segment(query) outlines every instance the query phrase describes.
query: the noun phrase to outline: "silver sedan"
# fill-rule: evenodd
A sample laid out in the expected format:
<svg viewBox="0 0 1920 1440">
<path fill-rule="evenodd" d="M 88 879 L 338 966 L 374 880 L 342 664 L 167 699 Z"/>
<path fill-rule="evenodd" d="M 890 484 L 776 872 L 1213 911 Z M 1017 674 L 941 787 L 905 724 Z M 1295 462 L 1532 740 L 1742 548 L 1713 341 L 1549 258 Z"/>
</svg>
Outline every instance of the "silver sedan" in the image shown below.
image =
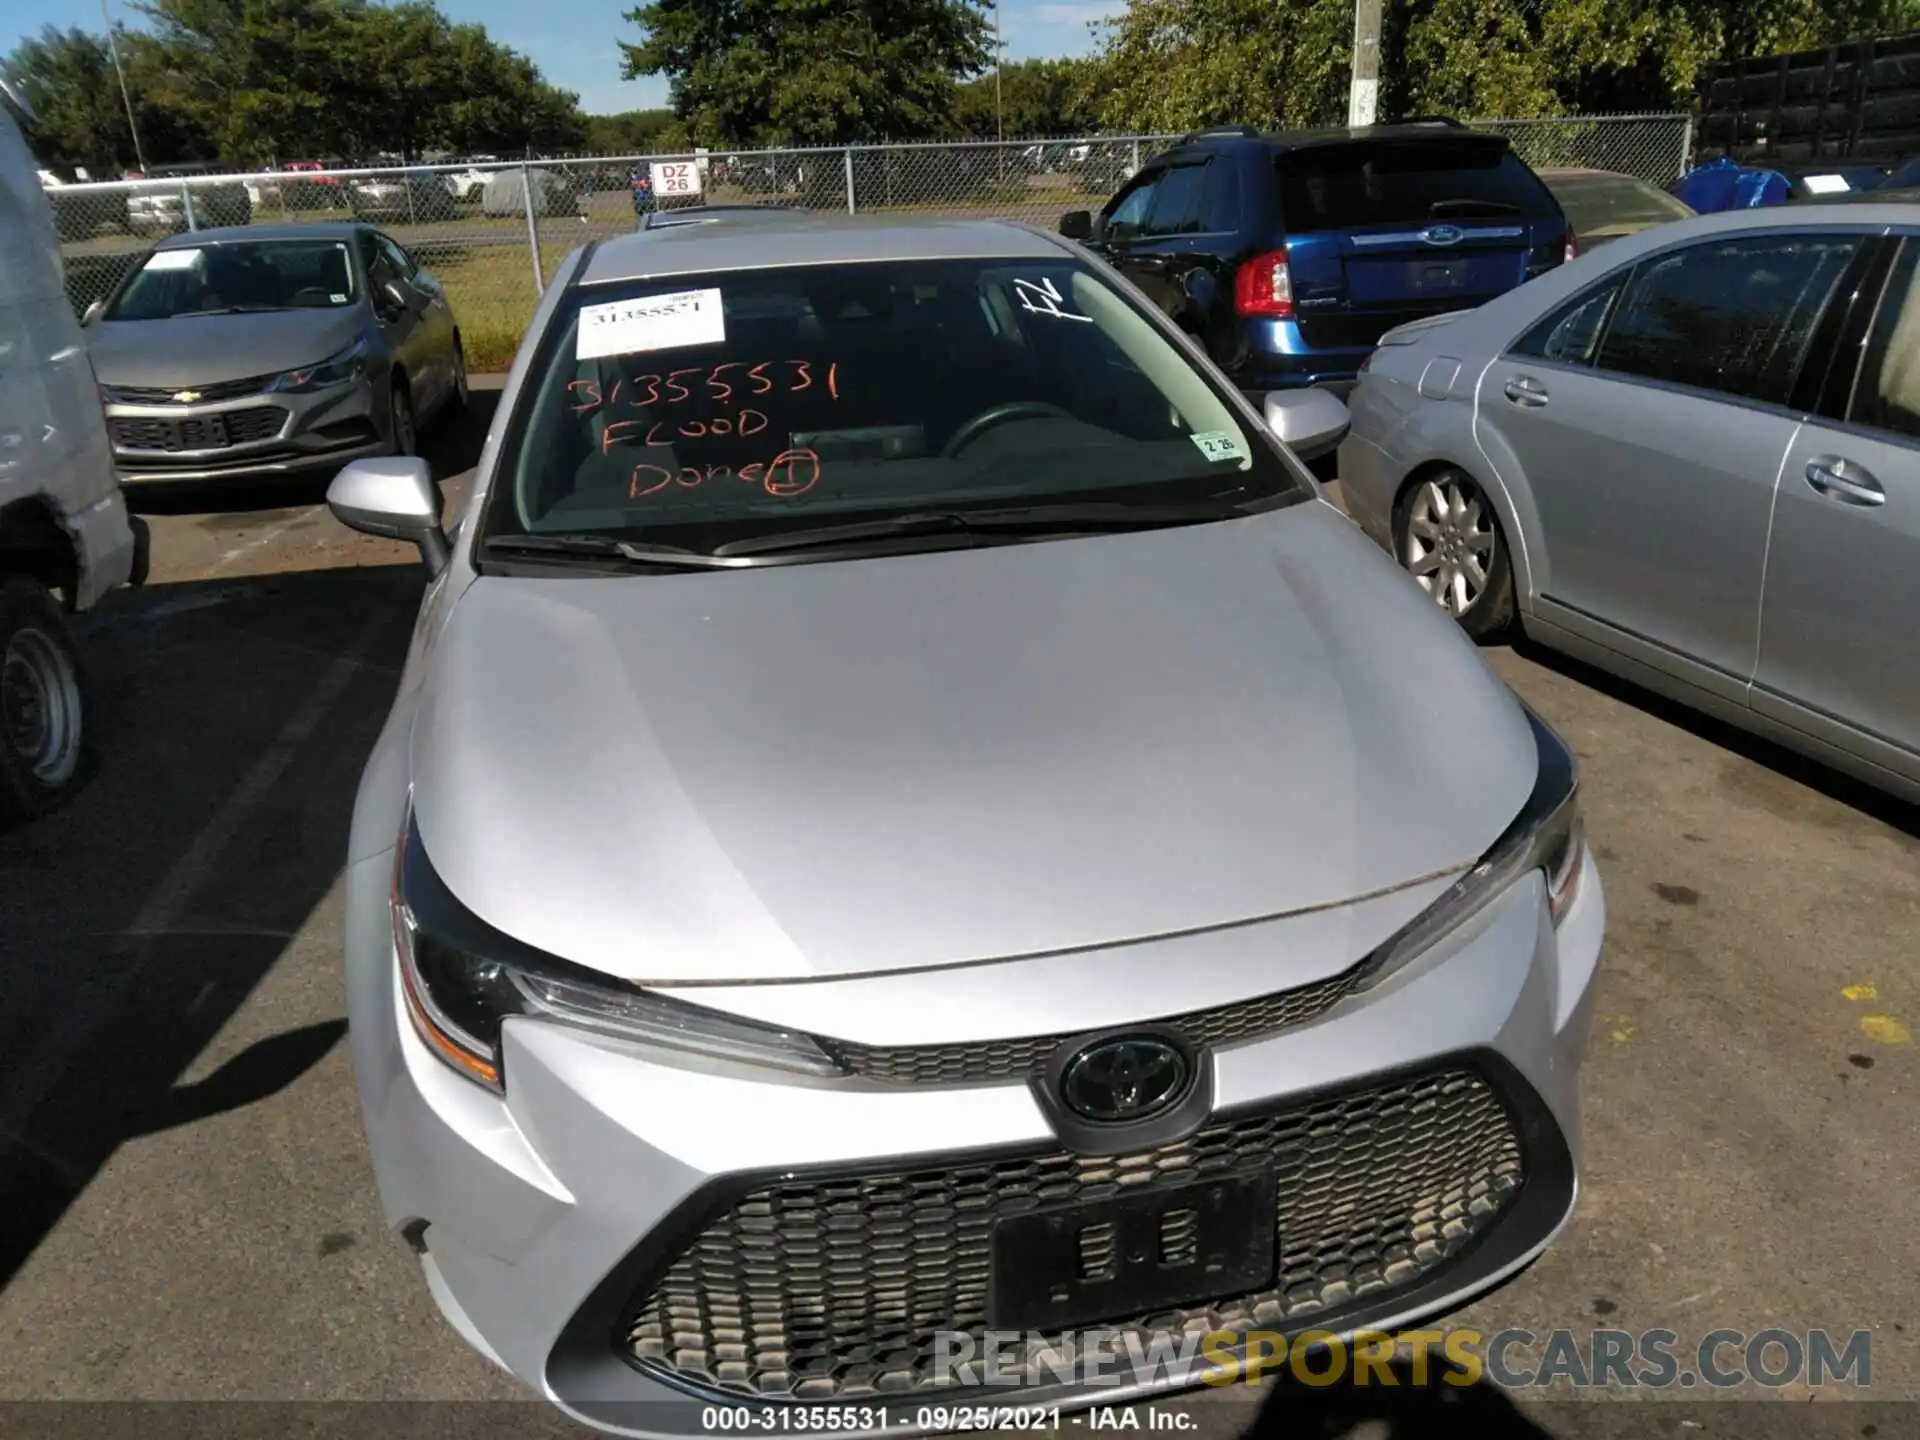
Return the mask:
<svg viewBox="0 0 1920 1440">
<path fill-rule="evenodd" d="M 420 460 L 363 460 L 342 470 L 328 498 L 347 524 L 418 541 L 434 574 L 392 716 L 364 771 L 347 862 L 345 957 L 355 1068 L 385 1213 L 460 1335 L 580 1419 L 634 1433 L 706 1433 L 717 1403 L 787 1406 L 781 1428 L 948 1429 L 955 1399 L 1067 1405 L 1196 1382 L 1203 1331 L 1348 1332 L 1438 1313 L 1518 1272 L 1566 1221 L 1577 1186 L 1576 1076 L 1590 1024 L 1604 904 L 1580 828 L 1570 754 L 1317 492 L 1256 411 L 1142 295 L 1070 242 L 1006 223 L 848 221 L 791 213 L 744 224 L 716 210 L 705 224 L 639 231 L 565 261 L 527 338 L 455 535 Z M 1431 764 L 1435 695 L 1463 733 Z M 1275 429 L 1327 400 L 1302 393 L 1274 403 Z"/>
<path fill-rule="evenodd" d="M 1489 637 L 1517 621 L 1526 634 L 1900 793 L 1920 796 L 1920 672 L 1912 664 L 1914 573 L 1920 541 L 1920 207 L 1859 204 L 1721 214 L 1663 226 L 1617 242 L 1473 312 L 1425 321 L 1386 335 L 1351 399 L 1352 428 L 1339 453 L 1349 512 L 1473 636 Z"/>
<path fill-rule="evenodd" d="M 397 243 L 373 228 L 348 223 L 241 227 L 193 232 L 162 241 L 87 318 L 88 349 L 100 386 L 121 481 L 129 485 L 266 480 L 332 470 L 359 456 L 414 453 L 421 427 L 467 403 L 467 373 L 457 320 L 440 285 Z"/>
</svg>

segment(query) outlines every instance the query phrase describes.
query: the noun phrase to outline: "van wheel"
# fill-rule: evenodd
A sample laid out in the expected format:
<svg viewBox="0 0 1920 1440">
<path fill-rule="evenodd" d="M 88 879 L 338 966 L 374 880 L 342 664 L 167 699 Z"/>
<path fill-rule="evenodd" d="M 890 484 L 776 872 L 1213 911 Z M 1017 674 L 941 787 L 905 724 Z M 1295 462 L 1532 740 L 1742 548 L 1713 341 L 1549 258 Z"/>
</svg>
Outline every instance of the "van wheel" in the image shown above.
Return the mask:
<svg viewBox="0 0 1920 1440">
<path fill-rule="evenodd" d="M 1494 509 L 1476 482 L 1461 469 L 1446 467 L 1430 473 L 1410 487 L 1397 508 L 1395 528 L 1396 554 L 1404 568 L 1477 641 L 1495 640 L 1511 626 L 1515 608 L 1514 588 L 1507 544 Z"/>
<path fill-rule="evenodd" d="M 50 810 L 75 789 L 85 770 L 88 753 L 86 673 L 65 616 L 45 588 L 32 580 L 16 577 L 0 581 L 0 821 L 31 819 Z"/>
</svg>

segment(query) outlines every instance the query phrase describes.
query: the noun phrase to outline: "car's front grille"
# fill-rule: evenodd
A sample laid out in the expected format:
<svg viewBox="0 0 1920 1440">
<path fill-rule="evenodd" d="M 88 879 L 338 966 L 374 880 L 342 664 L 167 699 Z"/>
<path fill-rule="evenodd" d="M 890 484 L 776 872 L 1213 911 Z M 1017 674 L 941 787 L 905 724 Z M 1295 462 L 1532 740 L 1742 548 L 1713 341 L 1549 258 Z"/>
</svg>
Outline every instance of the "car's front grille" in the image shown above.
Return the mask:
<svg viewBox="0 0 1920 1440">
<path fill-rule="evenodd" d="M 1360 1302 L 1385 1306 L 1489 1231 L 1523 1188 L 1520 1130 L 1491 1082 L 1475 1069 L 1456 1068 L 1356 1088 L 1271 1112 L 1213 1121 L 1184 1141 L 1128 1156 L 1092 1157 L 1061 1150 L 892 1173 L 772 1180 L 732 1200 L 641 1289 L 616 1336 L 638 1367 L 705 1391 L 807 1401 L 869 1395 L 925 1395 L 953 1385 L 937 1362 L 936 1336 L 957 1331 L 978 1343 L 987 1327 L 991 1231 L 1000 1218 L 1165 1189 L 1203 1180 L 1274 1172 L 1277 1273 L 1262 1289 L 1152 1313 L 1112 1317 L 1112 1329 L 1187 1333 L 1266 1327 L 1296 1328 Z M 1022 1374 L 1022 1385 L 1052 1382 L 1045 1368 Z"/>
<path fill-rule="evenodd" d="M 1066 1032 L 994 1041 L 895 1047 L 870 1046 L 833 1039 L 825 1042 L 854 1074 L 892 1084 L 953 1085 L 1020 1078 L 1038 1071 L 1051 1053 L 1071 1037 Z M 1313 1020 L 1347 996 L 1363 976 L 1364 965 L 1304 986 L 1149 1022 L 1173 1027 L 1194 1044 L 1223 1045 L 1253 1039 Z"/>
<path fill-rule="evenodd" d="M 137 387 L 110 385 L 101 386 L 108 403 L 140 405 L 203 404 L 237 399 L 260 393 L 274 377 L 270 374 L 207 384 L 185 384 L 167 387 Z"/>
<path fill-rule="evenodd" d="M 182 418 L 116 417 L 111 421 L 113 442 L 119 450 L 169 453 L 226 449 L 234 445 L 266 441 L 279 435 L 288 412 L 278 405 L 263 405 Z"/>
</svg>

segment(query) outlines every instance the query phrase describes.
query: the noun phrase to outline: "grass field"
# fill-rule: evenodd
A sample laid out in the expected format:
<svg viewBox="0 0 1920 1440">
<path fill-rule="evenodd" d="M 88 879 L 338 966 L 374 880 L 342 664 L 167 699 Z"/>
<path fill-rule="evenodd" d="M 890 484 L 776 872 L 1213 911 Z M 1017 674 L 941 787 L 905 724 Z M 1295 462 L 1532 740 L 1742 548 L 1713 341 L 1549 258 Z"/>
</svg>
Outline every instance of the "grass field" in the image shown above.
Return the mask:
<svg viewBox="0 0 1920 1440">
<path fill-rule="evenodd" d="M 506 250 L 496 253 L 469 248 L 460 259 L 433 266 L 433 272 L 445 288 L 461 332 L 469 368 L 475 373 L 507 370 L 538 301 L 531 268 L 523 249 Z"/>
</svg>

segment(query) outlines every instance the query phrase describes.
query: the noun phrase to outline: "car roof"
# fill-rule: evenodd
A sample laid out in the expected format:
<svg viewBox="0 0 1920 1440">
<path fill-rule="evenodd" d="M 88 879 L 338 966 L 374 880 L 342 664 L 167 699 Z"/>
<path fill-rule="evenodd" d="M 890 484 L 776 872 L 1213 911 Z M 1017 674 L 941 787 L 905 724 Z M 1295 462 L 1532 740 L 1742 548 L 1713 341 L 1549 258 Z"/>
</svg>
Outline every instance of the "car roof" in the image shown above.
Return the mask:
<svg viewBox="0 0 1920 1440">
<path fill-rule="evenodd" d="M 1174 154 L 1192 147 L 1254 143 L 1276 153 L 1382 140 L 1439 143 L 1469 138 L 1493 146 L 1508 146 L 1506 137 L 1495 132 L 1475 129 L 1457 122 L 1438 120 L 1357 127 L 1349 126 L 1312 127 L 1278 132 L 1260 132 L 1247 127 L 1228 127 L 1192 132 L 1166 154 Z"/>
<path fill-rule="evenodd" d="M 591 251 L 579 280 L 586 284 L 670 275 L 795 266 L 898 260 L 1060 258 L 1069 251 L 1065 243 L 1035 228 L 1012 221 L 929 217 L 855 217 L 780 209 L 742 223 L 716 214 L 709 223 L 672 225 L 626 234 L 600 243 Z"/>
<path fill-rule="evenodd" d="M 245 240 L 350 239 L 364 227 L 354 221 L 265 224 L 210 228 L 183 232 L 162 239 L 155 245 L 158 250 L 180 249 Z"/>
</svg>

